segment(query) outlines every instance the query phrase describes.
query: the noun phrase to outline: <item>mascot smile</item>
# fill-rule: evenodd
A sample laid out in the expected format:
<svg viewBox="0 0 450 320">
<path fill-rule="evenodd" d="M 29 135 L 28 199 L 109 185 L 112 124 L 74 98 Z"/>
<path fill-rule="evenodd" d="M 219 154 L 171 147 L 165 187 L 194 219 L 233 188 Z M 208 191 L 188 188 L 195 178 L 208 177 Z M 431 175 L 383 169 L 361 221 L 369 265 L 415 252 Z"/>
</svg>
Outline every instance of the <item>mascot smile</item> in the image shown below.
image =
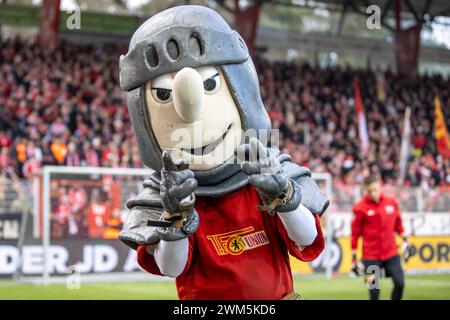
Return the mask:
<svg viewBox="0 0 450 320">
<path fill-rule="evenodd" d="M 296 299 L 289 261 L 289 254 L 303 261 L 312 261 L 324 250 L 324 240 L 319 220 L 329 203 L 321 194 L 308 169 L 292 163 L 289 155 L 282 153 L 271 145 L 271 123 L 260 96 L 258 78 L 246 45 L 240 35 L 229 26 L 219 14 L 209 8 L 189 5 L 170 8 L 151 17 L 136 30 L 130 42 L 128 53 L 120 58 L 120 86 L 127 93 L 128 107 L 142 160 L 147 166 L 155 171 L 143 184 L 144 190 L 135 198 L 129 200 L 126 205 L 130 210 L 119 239 L 137 251 L 138 264 L 150 273 L 176 278 L 179 299 Z"/>
</svg>

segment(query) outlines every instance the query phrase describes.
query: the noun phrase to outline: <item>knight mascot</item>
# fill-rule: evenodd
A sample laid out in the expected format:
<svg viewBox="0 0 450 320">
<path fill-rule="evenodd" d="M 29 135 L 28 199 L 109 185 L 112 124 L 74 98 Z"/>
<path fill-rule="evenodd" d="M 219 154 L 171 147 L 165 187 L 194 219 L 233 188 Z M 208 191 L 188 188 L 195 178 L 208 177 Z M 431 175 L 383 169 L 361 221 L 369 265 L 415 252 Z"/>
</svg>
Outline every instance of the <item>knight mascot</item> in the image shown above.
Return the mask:
<svg viewBox="0 0 450 320">
<path fill-rule="evenodd" d="M 188 5 L 170 8 L 151 17 L 137 29 L 131 39 L 127 54 L 120 57 L 120 86 L 126 92 L 129 113 L 143 163 L 155 171 L 143 183 L 143 192 L 126 202 L 129 212 L 119 239 L 137 252 L 139 266 L 151 273 L 175 278 L 179 299 L 296 299 L 289 260 L 290 255 L 302 261 L 312 261 L 324 250 L 324 239 L 319 220 L 329 203 L 321 194 L 308 169 L 294 164 L 288 154 L 283 154 L 271 144 L 271 123 L 261 99 L 257 74 L 245 43 L 239 34 L 231 28 L 219 14 L 207 7 Z"/>
</svg>

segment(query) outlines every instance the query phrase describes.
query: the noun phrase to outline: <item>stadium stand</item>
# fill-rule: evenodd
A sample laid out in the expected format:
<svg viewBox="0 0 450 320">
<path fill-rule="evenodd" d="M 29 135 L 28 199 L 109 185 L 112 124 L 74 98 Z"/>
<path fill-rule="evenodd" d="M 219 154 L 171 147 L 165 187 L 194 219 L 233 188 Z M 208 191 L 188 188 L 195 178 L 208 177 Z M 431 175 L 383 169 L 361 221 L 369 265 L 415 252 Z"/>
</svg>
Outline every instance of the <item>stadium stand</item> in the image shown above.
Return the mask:
<svg viewBox="0 0 450 320">
<path fill-rule="evenodd" d="M 450 100 L 450 81 L 439 76 L 423 75 L 413 80 L 397 76 L 389 70 L 384 70 L 386 101 L 377 101 L 377 70 L 353 70 L 349 67 L 321 69 L 307 64 L 293 65 L 285 62 L 279 63 L 256 58 L 256 66 L 259 71 L 262 96 L 275 127 L 281 131 L 281 147 L 287 149 L 296 162 L 308 166 L 315 172 L 332 172 L 335 184 L 348 185 L 359 183 L 367 170 L 379 173 L 387 184 L 394 182 L 398 175 L 402 116 L 407 105 L 415 107 L 412 122 L 412 156 L 409 162 L 405 185 L 432 187 L 450 184 L 450 164 L 438 155 L 433 140 L 433 95 L 438 94 L 446 106 Z M 15 38 L 3 41 L 0 58 L 0 106 L 2 110 L 0 122 L 0 167 L 3 176 L 15 171 L 19 177 L 28 178 L 42 165 L 53 164 L 72 166 L 108 166 L 137 167 L 141 165 L 125 106 L 126 102 L 118 86 L 118 56 L 125 48 L 110 46 L 81 46 L 63 42 L 54 54 L 48 56 L 34 43 Z M 370 152 L 364 160 L 359 154 L 352 79 L 358 77 L 366 111 L 370 141 Z M 450 118 L 447 114 L 447 125 L 450 126 Z"/>
</svg>

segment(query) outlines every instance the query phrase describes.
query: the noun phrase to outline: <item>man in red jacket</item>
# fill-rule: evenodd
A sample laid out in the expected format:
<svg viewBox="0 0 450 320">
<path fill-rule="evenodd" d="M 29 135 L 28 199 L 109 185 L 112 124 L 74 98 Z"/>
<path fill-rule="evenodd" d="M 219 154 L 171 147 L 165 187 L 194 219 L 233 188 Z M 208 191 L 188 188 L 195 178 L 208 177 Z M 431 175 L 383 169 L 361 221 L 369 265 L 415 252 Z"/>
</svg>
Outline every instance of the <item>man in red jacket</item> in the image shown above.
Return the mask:
<svg viewBox="0 0 450 320">
<path fill-rule="evenodd" d="M 381 185 L 377 178 L 372 175 L 364 179 L 363 186 L 366 194 L 352 209 L 354 216 L 351 227 L 352 270 L 357 270 L 357 248 L 359 236 L 363 238 L 363 262 L 369 287 L 370 300 L 378 300 L 380 291 L 377 279 L 372 278 L 378 274 L 376 270 L 384 269 L 387 276 L 392 278 L 394 286 L 390 299 L 397 300 L 401 299 L 404 286 L 404 275 L 397 249 L 397 245 L 395 239 L 395 232 L 403 238 L 403 250 L 407 252 L 408 244 L 405 236 L 400 213 L 396 200 L 385 195 L 381 191 Z M 375 285 L 371 282 L 375 280 Z"/>
</svg>

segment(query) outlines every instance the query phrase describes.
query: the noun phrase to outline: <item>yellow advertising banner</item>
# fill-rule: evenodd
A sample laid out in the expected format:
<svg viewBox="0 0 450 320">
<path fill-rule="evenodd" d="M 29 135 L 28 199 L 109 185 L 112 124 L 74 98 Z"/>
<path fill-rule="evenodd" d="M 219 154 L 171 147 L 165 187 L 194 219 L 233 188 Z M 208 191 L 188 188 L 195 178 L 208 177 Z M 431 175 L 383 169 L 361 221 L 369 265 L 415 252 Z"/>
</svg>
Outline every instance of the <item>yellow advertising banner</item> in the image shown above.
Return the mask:
<svg viewBox="0 0 450 320">
<path fill-rule="evenodd" d="M 450 235 L 448 236 L 409 237 L 409 242 L 412 248 L 412 255 L 408 262 L 403 262 L 403 266 L 406 271 L 446 270 L 450 270 Z M 334 239 L 329 249 L 331 252 L 331 262 L 333 266 L 333 272 L 342 273 L 346 273 L 351 271 L 351 255 L 350 238 L 347 237 L 343 238 Z M 324 258 L 323 254 L 311 263 L 305 263 L 291 257 L 291 267 L 293 272 L 303 274 L 317 272 L 321 272 L 325 271 Z M 401 256 L 401 238 L 397 239 L 399 250 Z M 359 247 L 359 257 L 361 257 L 361 241 Z"/>
<path fill-rule="evenodd" d="M 410 242 L 413 248 L 412 256 L 404 266 L 405 270 L 419 270 L 442 269 L 450 269 L 450 236 L 442 237 L 436 236 L 434 237 L 411 237 L 409 242 Z"/>
</svg>

